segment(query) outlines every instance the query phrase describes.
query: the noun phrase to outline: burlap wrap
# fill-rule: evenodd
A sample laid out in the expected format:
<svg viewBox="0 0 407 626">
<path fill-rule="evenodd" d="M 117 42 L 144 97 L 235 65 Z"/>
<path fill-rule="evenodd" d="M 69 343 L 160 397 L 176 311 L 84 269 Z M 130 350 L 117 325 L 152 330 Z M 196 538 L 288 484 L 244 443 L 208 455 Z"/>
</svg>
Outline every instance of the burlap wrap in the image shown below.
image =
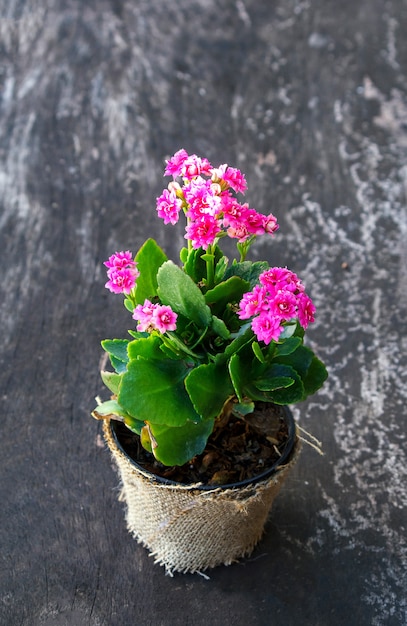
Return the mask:
<svg viewBox="0 0 407 626">
<path fill-rule="evenodd" d="M 290 470 L 298 458 L 300 447 L 298 436 L 290 462 L 281 467 L 266 480 L 243 488 L 215 488 L 209 491 L 202 491 L 195 485 L 170 485 L 157 483 L 149 473 L 138 470 L 118 447 L 112 435 L 109 421 L 105 420 L 103 428 L 106 441 L 118 466 L 122 484 L 120 499 L 127 504 L 127 527 L 138 542 L 145 546 L 158 564 L 165 566 L 167 573 L 178 572 L 200 572 L 221 564 L 229 565 L 241 557 L 248 556 L 261 538 L 271 506 Z"/>
</svg>

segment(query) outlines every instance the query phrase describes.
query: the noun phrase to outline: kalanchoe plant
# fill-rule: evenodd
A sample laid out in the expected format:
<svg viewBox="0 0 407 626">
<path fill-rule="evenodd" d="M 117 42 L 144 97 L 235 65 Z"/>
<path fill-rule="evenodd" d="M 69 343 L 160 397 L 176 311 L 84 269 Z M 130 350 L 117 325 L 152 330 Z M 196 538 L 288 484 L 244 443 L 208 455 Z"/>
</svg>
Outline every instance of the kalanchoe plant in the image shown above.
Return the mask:
<svg viewBox="0 0 407 626">
<path fill-rule="evenodd" d="M 186 245 L 180 252 L 181 267 L 172 262 L 153 239 L 148 239 L 134 257 L 129 251 L 114 253 L 106 263 L 108 277 L 107 288 L 114 293 L 125 294 L 124 304 L 136 322 L 136 329 L 129 331 L 130 339 L 104 340 L 102 345 L 109 355 L 114 372 L 102 371 L 102 379 L 113 395 L 111 399 L 98 405 L 93 414 L 97 418 L 119 419 L 140 436 L 141 444 L 165 465 L 182 465 L 203 451 L 217 419 L 228 409 L 239 417 L 252 413 L 256 400 L 284 405 L 302 401 L 322 385 L 327 376 L 325 366 L 303 342 L 304 331 L 314 319 L 315 308 L 296 274 L 285 267 L 269 267 L 266 262 L 246 261 L 248 250 L 258 236 L 274 234 L 278 227 L 274 214 L 262 215 L 236 198 L 246 190 L 245 176 L 238 170 L 225 164 L 215 169 L 207 160 L 180 150 L 167 163 L 165 174 L 174 178 L 157 200 L 157 213 L 167 223 L 176 224 L 182 214 L 186 217 Z M 239 258 L 230 263 L 218 245 L 223 237 L 235 239 Z"/>
</svg>

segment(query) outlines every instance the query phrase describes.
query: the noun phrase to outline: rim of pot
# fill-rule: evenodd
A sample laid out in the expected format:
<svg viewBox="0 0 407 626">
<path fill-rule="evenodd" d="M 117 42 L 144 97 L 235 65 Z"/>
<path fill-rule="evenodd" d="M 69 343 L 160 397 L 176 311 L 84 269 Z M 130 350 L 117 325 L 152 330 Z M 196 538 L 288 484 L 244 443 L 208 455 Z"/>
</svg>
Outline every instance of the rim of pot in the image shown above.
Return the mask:
<svg viewBox="0 0 407 626">
<path fill-rule="evenodd" d="M 199 483 L 195 484 L 190 484 L 172 480 L 158 475 L 145 468 L 131 457 L 125 449 L 120 441 L 119 436 L 116 430 L 118 427 L 123 426 L 122 422 L 115 420 L 110 420 L 109 425 L 112 435 L 117 446 L 130 462 L 133 465 L 144 474 L 147 474 L 153 481 L 164 485 L 175 486 L 190 487 L 194 489 L 205 491 L 211 491 L 219 489 L 230 489 L 239 488 L 260 482 L 276 472 L 281 465 L 288 459 L 294 447 L 296 439 L 296 424 L 291 410 L 286 406 L 279 406 L 283 411 L 285 420 L 288 428 L 288 435 L 285 447 L 279 459 L 269 467 L 259 474 L 255 476 L 237 482 L 217 485 L 208 485 Z"/>
</svg>

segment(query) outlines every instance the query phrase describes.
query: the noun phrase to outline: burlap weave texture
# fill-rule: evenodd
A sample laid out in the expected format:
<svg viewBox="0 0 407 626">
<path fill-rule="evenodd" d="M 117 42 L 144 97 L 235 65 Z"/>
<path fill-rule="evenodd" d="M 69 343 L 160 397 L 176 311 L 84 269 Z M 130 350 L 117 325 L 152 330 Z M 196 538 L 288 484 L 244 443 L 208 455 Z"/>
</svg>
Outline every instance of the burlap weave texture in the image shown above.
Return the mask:
<svg viewBox="0 0 407 626">
<path fill-rule="evenodd" d="M 112 435 L 109 420 L 104 421 L 104 436 L 119 469 L 122 486 L 120 499 L 127 504 L 126 520 L 128 528 L 138 542 L 146 547 L 157 563 L 166 567 L 167 573 L 178 572 L 200 572 L 221 564 L 228 565 L 240 558 L 249 555 L 262 536 L 265 524 L 273 502 L 299 454 L 300 446 L 298 438 L 289 463 L 283 466 L 266 480 L 243 488 L 215 488 L 209 491 L 200 490 L 195 486 L 161 484 L 153 479 L 148 473 L 138 469 L 118 447 Z"/>
</svg>

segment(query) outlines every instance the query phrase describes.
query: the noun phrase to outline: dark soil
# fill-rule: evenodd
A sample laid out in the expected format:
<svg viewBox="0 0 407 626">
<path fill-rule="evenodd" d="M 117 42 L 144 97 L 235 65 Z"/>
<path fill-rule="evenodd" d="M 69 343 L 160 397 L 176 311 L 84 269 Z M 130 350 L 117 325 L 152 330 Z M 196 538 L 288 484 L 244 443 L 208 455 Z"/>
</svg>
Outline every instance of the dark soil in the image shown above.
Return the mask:
<svg viewBox="0 0 407 626">
<path fill-rule="evenodd" d="M 182 466 L 167 467 L 159 462 L 141 446 L 138 435 L 134 434 L 122 423 L 116 422 L 114 426 L 118 440 L 126 453 L 138 464 L 150 472 L 166 479 L 184 484 L 202 483 L 206 485 L 226 485 L 250 479 L 261 474 L 287 456 L 288 447 L 293 441 L 294 437 L 289 438 L 289 427 L 287 423 L 287 410 L 281 407 L 264 403 L 258 403 L 254 412 L 244 418 L 229 416 L 216 425 L 203 453 L 195 457 L 189 462 Z"/>
</svg>

